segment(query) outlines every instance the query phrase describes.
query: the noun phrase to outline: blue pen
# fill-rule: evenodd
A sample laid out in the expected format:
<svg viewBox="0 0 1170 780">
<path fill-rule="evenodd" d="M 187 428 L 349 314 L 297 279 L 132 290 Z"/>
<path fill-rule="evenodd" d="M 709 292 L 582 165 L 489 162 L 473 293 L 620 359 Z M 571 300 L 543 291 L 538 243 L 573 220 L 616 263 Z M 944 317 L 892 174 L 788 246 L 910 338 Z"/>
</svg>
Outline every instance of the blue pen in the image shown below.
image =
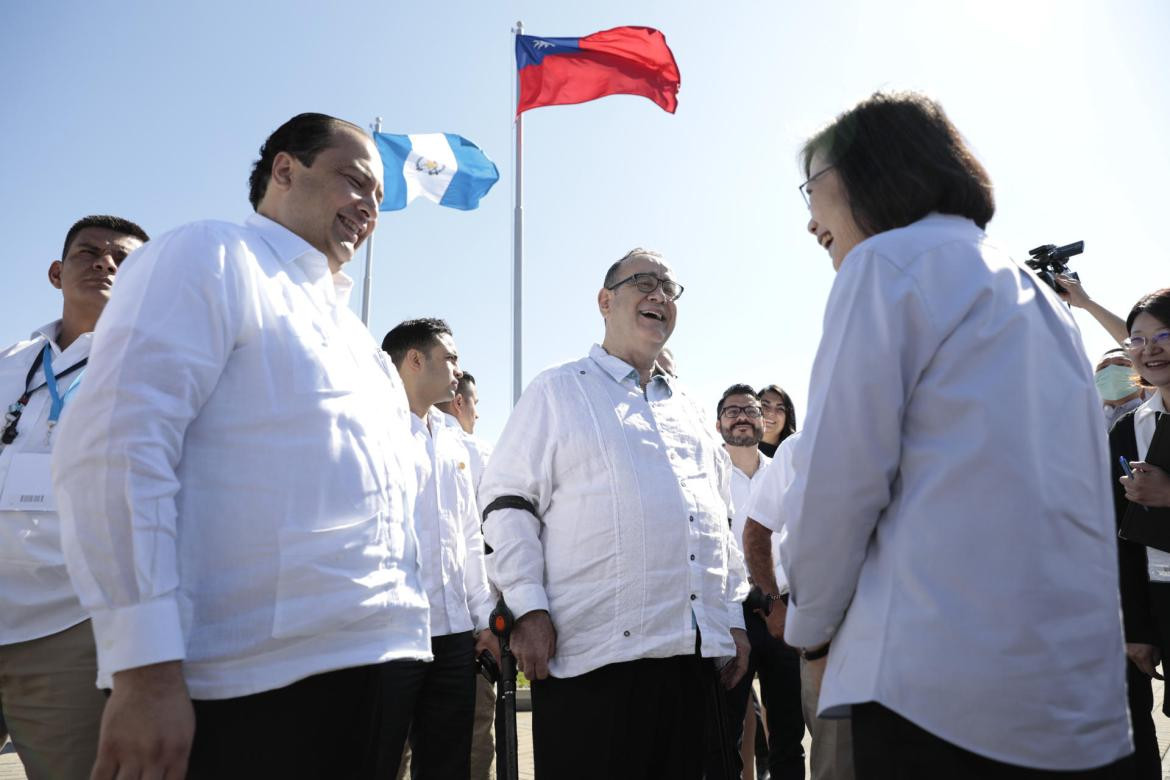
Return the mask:
<svg viewBox="0 0 1170 780">
<path fill-rule="evenodd" d="M 1121 467 L 1125 475 L 1126 476 L 1132 479 L 1134 476 L 1133 472 L 1125 456 L 1120 456 L 1119 459 Z M 1148 507 L 1140 504 L 1144 511 L 1148 511 Z"/>
</svg>

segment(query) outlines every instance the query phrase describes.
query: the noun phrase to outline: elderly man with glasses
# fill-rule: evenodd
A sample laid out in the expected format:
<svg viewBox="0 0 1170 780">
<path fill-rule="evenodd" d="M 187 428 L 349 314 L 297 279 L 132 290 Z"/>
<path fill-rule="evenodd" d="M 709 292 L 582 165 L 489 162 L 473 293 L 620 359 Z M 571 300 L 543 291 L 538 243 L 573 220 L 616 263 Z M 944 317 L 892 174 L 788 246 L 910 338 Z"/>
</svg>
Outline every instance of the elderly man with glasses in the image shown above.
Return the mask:
<svg viewBox="0 0 1170 780">
<path fill-rule="evenodd" d="M 730 462 L 698 406 L 655 362 L 674 328 L 682 286 L 659 254 L 636 248 L 610 268 L 597 300 L 605 325 L 605 339 L 584 358 L 540 373 L 523 393 L 500 438 L 481 483 L 489 575 L 517 617 L 511 644 L 520 669 L 532 681 L 534 758 L 537 777 L 700 778 L 703 772 L 708 711 L 723 704 L 719 685 L 734 686 L 746 668 L 748 649 L 741 604 L 746 588 L 742 557 L 728 524 Z M 717 680 L 713 659 L 732 657 Z"/>
</svg>

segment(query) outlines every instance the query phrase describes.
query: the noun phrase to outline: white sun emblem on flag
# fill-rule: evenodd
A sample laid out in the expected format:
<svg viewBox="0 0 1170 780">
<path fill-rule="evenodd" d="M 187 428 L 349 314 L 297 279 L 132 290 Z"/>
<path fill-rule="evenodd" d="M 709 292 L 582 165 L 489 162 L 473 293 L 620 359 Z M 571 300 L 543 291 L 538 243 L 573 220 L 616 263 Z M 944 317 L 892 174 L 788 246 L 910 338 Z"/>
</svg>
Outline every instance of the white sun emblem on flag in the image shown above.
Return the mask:
<svg viewBox="0 0 1170 780">
<path fill-rule="evenodd" d="M 542 40 L 537 40 L 533 43 L 533 47 L 537 49 L 554 48 L 556 45 L 548 41 Z"/>
</svg>

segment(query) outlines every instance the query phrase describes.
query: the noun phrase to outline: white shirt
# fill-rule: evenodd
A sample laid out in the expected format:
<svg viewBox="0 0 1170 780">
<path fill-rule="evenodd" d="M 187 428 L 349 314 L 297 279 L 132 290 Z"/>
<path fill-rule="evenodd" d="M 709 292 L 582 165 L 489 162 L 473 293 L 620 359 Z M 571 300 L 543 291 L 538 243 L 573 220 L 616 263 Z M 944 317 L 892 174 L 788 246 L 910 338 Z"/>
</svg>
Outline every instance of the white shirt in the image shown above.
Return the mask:
<svg viewBox="0 0 1170 780">
<path fill-rule="evenodd" d="M 91 612 L 98 651 L 98 686 L 109 687 L 116 671 L 180 658 L 192 698 L 219 699 L 273 689 L 323 671 L 399 658 L 429 659 L 428 606 L 421 586 L 411 517 L 414 497 L 409 410 L 398 374 L 346 304 L 352 284 L 343 274 L 332 275 L 324 256 L 292 232 L 257 214 L 242 226 L 218 222 L 191 223 L 150 242 L 122 263 L 115 293 L 96 328 L 86 380 L 61 421 L 53 466 L 67 566 L 84 606 Z"/>
<path fill-rule="evenodd" d="M 494 602 L 489 590 L 484 565 L 484 546 L 468 453 L 463 444 L 462 429 L 457 431 L 444 424 L 445 413 L 430 408 L 427 422 L 412 414 L 412 430 L 419 449 L 415 459 L 419 491 L 414 514 L 415 531 L 418 538 L 423 582 L 430 605 L 430 628 L 432 636 L 487 629 Z"/>
<path fill-rule="evenodd" d="M 483 473 L 492 451 L 491 445 L 479 437 L 466 432 L 455 416 L 444 414 L 446 425 L 457 431 L 470 459 L 468 463 L 476 491 L 478 492 Z"/>
<path fill-rule="evenodd" d="M 791 589 L 785 639 L 794 646 L 813 646 L 833 638 L 819 703 L 822 714 L 842 715 L 850 704 L 877 701 L 942 739 L 995 760 L 1053 771 L 1103 766 L 1131 752 L 1118 586 L 1118 566 L 1105 434 L 1100 424 L 1099 400 L 1076 324 L 1051 289 L 989 244 L 983 232 L 964 218 L 934 214 L 906 228 L 881 233 L 857 245 L 845 259 L 827 302 L 822 339 L 810 378 L 813 394 L 802 436 L 793 449 L 794 480 L 782 498 L 788 535 L 781 550 Z M 1061 414 L 1053 417 L 1052 389 L 1059 388 Z"/>
<path fill-rule="evenodd" d="M 772 463 L 772 459 L 756 449 L 759 460 L 756 472 L 750 477 L 733 463 L 730 482 L 732 531 L 733 537 L 742 551 L 744 528 L 749 515 L 748 511 L 754 488 L 763 482 L 762 477 Z M 778 592 L 782 594 L 787 592 L 787 582 L 779 556 L 780 533 L 772 533 L 772 550 L 776 579 L 779 588 Z"/>
<path fill-rule="evenodd" d="M 480 491 L 485 506 L 499 496 L 520 496 L 534 503 L 538 516 L 514 508 L 490 512 L 484 523 L 484 535 L 494 552 L 487 557 L 489 575 L 517 618 L 533 610 L 547 609 L 557 631 L 556 654 L 549 663 L 553 677 L 572 677 L 617 661 L 694 654 L 696 625 L 701 631 L 703 657 L 734 655 L 729 628 L 744 626 L 740 603 L 747 591 L 742 559 L 730 536 L 727 508 L 730 460 L 696 405 L 669 377 L 655 376 L 643 393 L 634 368 L 595 345 L 586 358 L 541 372 L 525 390 L 508 421 L 489 462 Z"/>
<path fill-rule="evenodd" d="M 1157 414 L 1165 412 L 1161 391 L 1155 391 L 1152 396 L 1139 406 L 1134 413 L 1134 429 L 1139 460 L 1145 460 L 1157 423 Z M 1151 547 L 1147 547 L 1148 573 L 1151 581 L 1160 582 L 1170 582 L 1170 553 Z"/>
<path fill-rule="evenodd" d="M 59 519 L 56 511 L 24 511 L 17 508 L 5 509 L 7 498 L 15 498 L 26 484 L 12 468 L 14 460 L 20 459 L 17 471 L 36 470 L 37 486 L 48 487 L 51 445 L 49 423 L 51 400 L 41 368 L 36 371 L 29 386 L 34 390 L 19 420 L 17 438 L 9 445 L 0 444 L 0 646 L 45 637 L 73 626 L 87 619 L 69 579 L 61 549 Z M 52 350 L 51 365 L 56 376 L 88 357 L 92 334 L 82 334 L 63 351 L 56 343 L 61 324 L 59 320 L 38 329 L 28 339 L 0 352 L 0 430 L 4 429 L 3 412 L 24 393 L 29 370 L 47 343 Z M 79 378 L 83 369 L 61 378 L 59 390 L 63 394 Z"/>
</svg>

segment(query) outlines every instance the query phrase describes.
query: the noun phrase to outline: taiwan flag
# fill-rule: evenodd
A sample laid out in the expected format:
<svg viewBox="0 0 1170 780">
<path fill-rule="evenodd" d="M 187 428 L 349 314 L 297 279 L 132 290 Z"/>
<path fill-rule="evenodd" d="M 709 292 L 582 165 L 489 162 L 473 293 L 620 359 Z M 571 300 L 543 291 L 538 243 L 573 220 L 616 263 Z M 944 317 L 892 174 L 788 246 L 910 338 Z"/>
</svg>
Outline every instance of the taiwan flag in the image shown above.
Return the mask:
<svg viewBox="0 0 1170 780">
<path fill-rule="evenodd" d="M 676 110 L 680 76 L 676 62 L 663 34 L 652 28 L 628 26 L 620 27 L 579 38 L 549 38 L 520 35 L 516 36 L 516 54 L 519 82 L 518 114 L 529 109 L 543 106 L 581 103 L 612 94 L 631 94 L 646 97 L 671 114 Z"/>
</svg>

